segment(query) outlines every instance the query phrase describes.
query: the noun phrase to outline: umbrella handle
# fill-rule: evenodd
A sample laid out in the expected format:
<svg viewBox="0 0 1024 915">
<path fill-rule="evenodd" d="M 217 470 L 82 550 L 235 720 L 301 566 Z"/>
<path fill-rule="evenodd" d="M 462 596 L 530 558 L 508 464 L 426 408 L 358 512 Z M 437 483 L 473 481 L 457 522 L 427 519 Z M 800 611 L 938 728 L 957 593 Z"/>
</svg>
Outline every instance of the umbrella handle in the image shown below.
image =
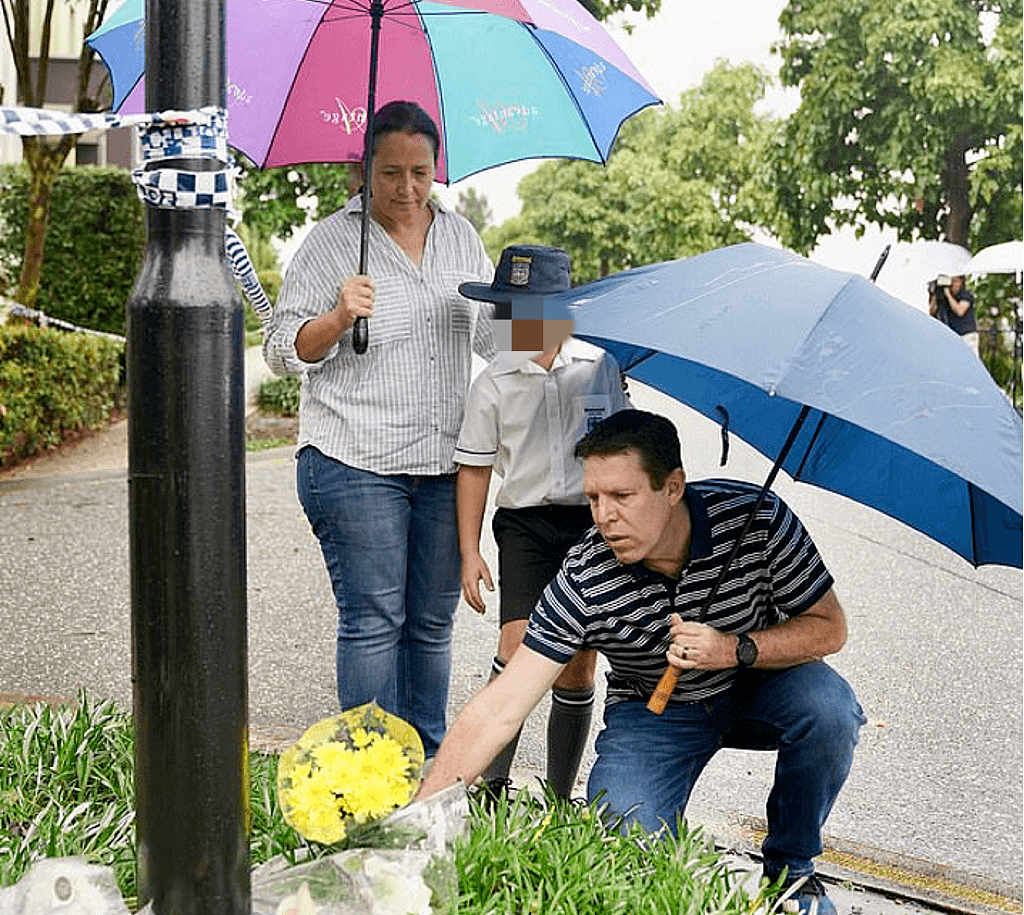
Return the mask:
<svg viewBox="0 0 1024 915">
<path fill-rule="evenodd" d="M 358 354 L 364 354 L 368 347 L 368 333 L 367 320 L 363 315 L 356 318 L 352 331 L 352 343 L 354 351 Z"/>
<path fill-rule="evenodd" d="M 657 715 L 662 714 L 673 692 L 681 672 L 679 668 L 669 665 L 659 681 L 647 704 L 647 709 Z"/>
</svg>

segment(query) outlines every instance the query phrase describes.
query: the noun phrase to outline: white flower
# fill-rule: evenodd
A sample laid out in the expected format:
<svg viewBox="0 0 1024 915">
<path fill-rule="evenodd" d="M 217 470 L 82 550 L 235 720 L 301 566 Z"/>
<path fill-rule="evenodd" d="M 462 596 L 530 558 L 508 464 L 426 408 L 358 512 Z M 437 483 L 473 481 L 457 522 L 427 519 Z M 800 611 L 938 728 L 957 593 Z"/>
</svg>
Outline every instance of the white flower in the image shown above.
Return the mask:
<svg viewBox="0 0 1024 915">
<path fill-rule="evenodd" d="M 376 856 L 370 856 L 364 861 L 363 870 L 372 887 L 374 899 L 372 907 L 372 915 L 431 915 L 431 892 L 419 873 L 409 874 L 403 870 L 398 862 L 388 861 Z"/>
</svg>

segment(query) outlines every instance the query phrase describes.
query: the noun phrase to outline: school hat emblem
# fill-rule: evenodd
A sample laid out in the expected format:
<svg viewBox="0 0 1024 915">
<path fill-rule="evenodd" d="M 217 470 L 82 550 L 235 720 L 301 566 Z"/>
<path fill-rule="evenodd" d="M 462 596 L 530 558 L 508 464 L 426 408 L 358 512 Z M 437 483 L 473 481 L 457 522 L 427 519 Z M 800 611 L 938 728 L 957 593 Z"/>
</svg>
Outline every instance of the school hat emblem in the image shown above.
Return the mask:
<svg viewBox="0 0 1024 915">
<path fill-rule="evenodd" d="M 522 256 L 513 256 L 511 260 L 509 280 L 510 285 L 525 287 L 529 285 L 532 260 L 532 257 Z"/>
</svg>

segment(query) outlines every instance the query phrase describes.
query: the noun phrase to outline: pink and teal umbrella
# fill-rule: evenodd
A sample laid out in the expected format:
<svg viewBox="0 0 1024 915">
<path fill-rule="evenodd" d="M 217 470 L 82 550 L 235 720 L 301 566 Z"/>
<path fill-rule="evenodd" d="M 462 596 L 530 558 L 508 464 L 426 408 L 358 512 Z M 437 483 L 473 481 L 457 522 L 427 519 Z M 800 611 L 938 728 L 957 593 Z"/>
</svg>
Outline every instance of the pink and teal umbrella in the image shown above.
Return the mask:
<svg viewBox="0 0 1024 915">
<path fill-rule="evenodd" d="M 623 120 L 660 100 L 608 33 L 576 0 L 340 0 L 226 0 L 228 141 L 262 168 L 300 163 L 361 161 L 371 70 L 371 25 L 376 12 L 380 24 L 375 107 L 398 98 L 415 101 L 435 119 L 443 137 L 437 179 L 447 184 L 496 165 L 530 158 L 563 157 L 605 162 Z M 144 110 L 144 1 L 126 0 L 86 42 L 100 54 L 111 75 L 115 110 L 128 113 Z"/>
</svg>

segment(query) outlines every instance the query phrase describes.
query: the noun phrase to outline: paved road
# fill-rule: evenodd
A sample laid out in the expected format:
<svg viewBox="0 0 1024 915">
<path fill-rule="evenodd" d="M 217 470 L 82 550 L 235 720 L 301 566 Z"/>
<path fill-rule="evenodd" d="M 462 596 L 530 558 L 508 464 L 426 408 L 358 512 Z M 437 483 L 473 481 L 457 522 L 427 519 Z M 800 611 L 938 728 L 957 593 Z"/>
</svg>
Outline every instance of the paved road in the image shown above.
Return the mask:
<svg viewBox="0 0 1024 915">
<path fill-rule="evenodd" d="M 988 568 L 977 571 L 944 549 L 873 512 L 813 488 L 784 481 L 776 487 L 800 514 L 832 568 L 850 623 L 850 644 L 833 662 L 856 688 L 869 720 L 856 755 L 853 773 L 826 826 L 836 840 L 918 859 L 1020 889 L 1022 851 L 1022 576 L 1019 570 Z M 123 468 L 59 477 L 0 483 L 0 692 L 69 696 L 84 685 L 94 694 L 130 705 L 130 666 L 127 485 Z M 247 457 L 247 518 L 250 636 L 250 719 L 259 734 L 272 725 L 282 741 L 334 710 L 332 646 L 334 615 L 329 585 L 316 544 L 294 495 L 292 450 L 280 449 Z M 729 750 L 716 759 L 698 786 L 690 811 L 692 818 L 723 830 L 762 816 L 773 756 Z M 454 713 L 482 683 L 497 636 L 494 598 L 484 618 L 460 606 L 451 699 Z M 682 431 L 687 472 L 693 478 L 718 475 L 718 431 L 660 395 L 637 388 L 634 403 L 670 414 Z M 517 761 L 518 774 L 527 777 L 543 770 L 543 706 L 529 721 Z M 726 474 L 758 480 L 766 471 L 765 462 L 735 440 Z"/>
</svg>

